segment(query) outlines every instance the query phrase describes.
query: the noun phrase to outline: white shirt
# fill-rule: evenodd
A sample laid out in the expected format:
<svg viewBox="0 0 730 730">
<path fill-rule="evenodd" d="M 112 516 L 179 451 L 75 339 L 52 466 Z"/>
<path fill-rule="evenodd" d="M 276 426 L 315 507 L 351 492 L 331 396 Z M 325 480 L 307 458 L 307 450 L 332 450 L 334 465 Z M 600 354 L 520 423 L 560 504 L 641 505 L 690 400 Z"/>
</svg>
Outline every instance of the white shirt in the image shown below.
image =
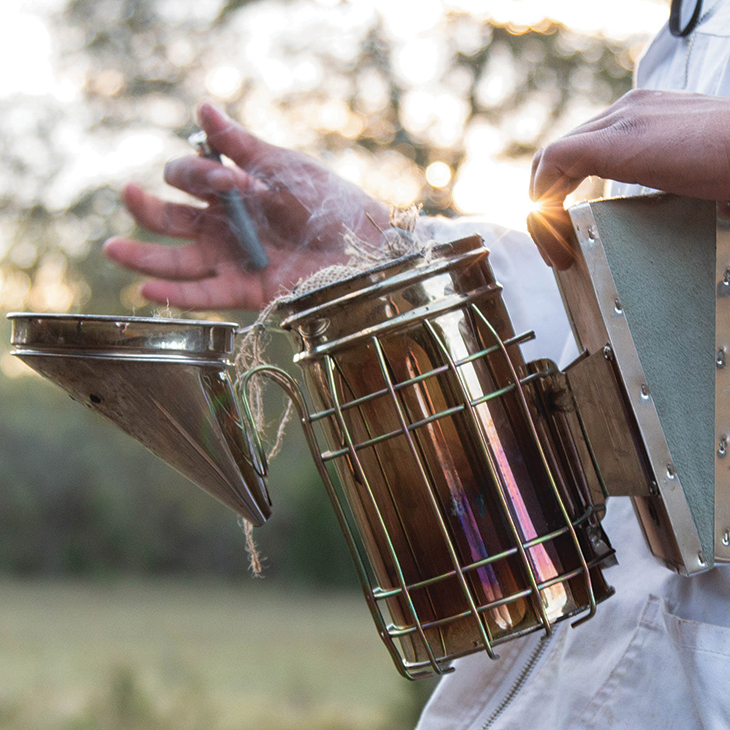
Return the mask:
<svg viewBox="0 0 730 730">
<path fill-rule="evenodd" d="M 730 719 L 730 566 L 720 566 L 700 576 L 685 579 L 671 572 L 650 554 L 628 498 L 610 498 L 604 528 L 618 554 L 619 564 L 604 572 L 617 594 L 598 606 L 596 617 L 574 629 L 564 623 L 558 626 L 515 698 L 493 718 L 542 640 L 537 634 L 499 646 L 500 659 L 492 662 L 484 652 L 456 661 L 456 671 L 442 679 L 424 711 L 416 730 L 477 730 L 488 724 L 493 729 L 570 730 L 621 728 L 628 730 L 728 730 Z M 524 353 L 526 357 L 547 356 L 564 365 L 570 359 L 572 343 L 568 323 L 551 273 L 526 236 L 467 220 L 450 227 L 450 234 L 482 233 L 492 250 L 491 259 L 517 332 L 533 328 L 538 336 Z M 660 89 L 682 89 L 730 97 L 730 0 L 706 3 L 699 26 L 687 39 L 675 39 L 665 27 L 645 51 L 636 73 L 637 86 Z"/>
</svg>

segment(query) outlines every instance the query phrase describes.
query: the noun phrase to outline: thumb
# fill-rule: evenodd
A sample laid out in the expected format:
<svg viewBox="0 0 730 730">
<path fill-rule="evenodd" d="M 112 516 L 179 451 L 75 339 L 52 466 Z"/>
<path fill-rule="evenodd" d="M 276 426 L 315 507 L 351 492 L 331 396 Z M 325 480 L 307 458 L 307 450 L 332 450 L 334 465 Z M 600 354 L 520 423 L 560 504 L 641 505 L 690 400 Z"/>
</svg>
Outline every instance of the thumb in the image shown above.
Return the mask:
<svg viewBox="0 0 730 730">
<path fill-rule="evenodd" d="M 570 218 L 566 210 L 561 206 L 544 206 L 528 215 L 527 220 L 527 228 L 541 254 L 548 264 L 559 270 L 567 269 L 572 265 L 578 245 Z"/>
</svg>

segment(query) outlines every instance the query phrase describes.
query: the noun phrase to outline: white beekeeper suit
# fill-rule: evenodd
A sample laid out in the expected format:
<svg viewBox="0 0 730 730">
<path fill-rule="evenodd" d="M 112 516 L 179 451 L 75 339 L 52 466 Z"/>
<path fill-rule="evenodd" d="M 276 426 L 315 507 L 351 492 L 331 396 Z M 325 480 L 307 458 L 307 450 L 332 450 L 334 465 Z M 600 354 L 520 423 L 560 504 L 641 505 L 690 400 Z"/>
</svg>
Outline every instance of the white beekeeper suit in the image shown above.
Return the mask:
<svg viewBox="0 0 730 730">
<path fill-rule="evenodd" d="M 700 576 L 685 579 L 669 571 L 649 553 L 629 498 L 610 498 L 604 526 L 620 563 L 606 571 L 606 580 L 616 588 L 616 595 L 600 605 L 594 618 L 574 630 L 564 621 L 546 642 L 537 634 L 499 646 L 500 659 L 492 662 L 484 652 L 456 661 L 456 672 L 442 679 L 424 711 L 416 730 L 478 730 L 482 728 L 545 730 L 621 729 L 634 730 L 727 730 L 730 726 L 730 566 L 720 566 Z M 526 359 L 545 355 L 565 365 L 577 352 L 553 277 L 527 236 L 471 221 L 433 224 L 439 237 L 446 240 L 478 231 L 490 242 L 491 262 L 502 285 L 516 332 L 534 329 L 538 339 L 524 348 Z M 687 38 L 674 38 L 665 27 L 644 53 L 636 72 L 637 87 L 661 89 L 684 89 L 712 95 L 730 96 L 730 0 L 705 1 L 701 22 Z M 637 192 L 616 186 L 615 193 Z"/>
</svg>

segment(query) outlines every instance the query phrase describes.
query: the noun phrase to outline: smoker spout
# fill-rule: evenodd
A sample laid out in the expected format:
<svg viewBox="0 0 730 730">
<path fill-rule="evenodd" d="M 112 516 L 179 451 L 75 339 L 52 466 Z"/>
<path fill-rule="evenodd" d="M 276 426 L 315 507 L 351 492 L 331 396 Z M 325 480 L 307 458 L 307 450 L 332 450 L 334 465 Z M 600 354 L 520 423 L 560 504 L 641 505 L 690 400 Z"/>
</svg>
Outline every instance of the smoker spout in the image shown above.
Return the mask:
<svg viewBox="0 0 730 730">
<path fill-rule="evenodd" d="M 252 457 L 247 424 L 241 413 L 229 370 L 237 324 L 164 319 L 75 315 L 12 314 L 14 354 L 39 373 L 64 389 L 72 398 L 99 413 L 211 495 L 256 526 L 265 523 L 271 512 L 262 466 Z"/>
</svg>

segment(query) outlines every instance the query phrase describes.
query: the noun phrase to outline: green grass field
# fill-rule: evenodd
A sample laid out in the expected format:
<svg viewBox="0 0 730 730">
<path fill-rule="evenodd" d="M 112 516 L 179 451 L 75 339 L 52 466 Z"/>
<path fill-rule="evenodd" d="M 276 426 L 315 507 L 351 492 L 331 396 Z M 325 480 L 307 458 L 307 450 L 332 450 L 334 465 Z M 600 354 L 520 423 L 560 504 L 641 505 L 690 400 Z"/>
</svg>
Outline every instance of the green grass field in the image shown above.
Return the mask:
<svg viewBox="0 0 730 730">
<path fill-rule="evenodd" d="M 194 581 L 130 581 L 99 583 L 0 580 L 0 729 L 5 730 L 307 730 L 398 730 L 412 728 L 430 687 L 400 679 L 378 637 L 362 597 L 335 593 L 295 594 L 282 592 L 263 581 L 249 580 L 239 585 Z"/>
</svg>

